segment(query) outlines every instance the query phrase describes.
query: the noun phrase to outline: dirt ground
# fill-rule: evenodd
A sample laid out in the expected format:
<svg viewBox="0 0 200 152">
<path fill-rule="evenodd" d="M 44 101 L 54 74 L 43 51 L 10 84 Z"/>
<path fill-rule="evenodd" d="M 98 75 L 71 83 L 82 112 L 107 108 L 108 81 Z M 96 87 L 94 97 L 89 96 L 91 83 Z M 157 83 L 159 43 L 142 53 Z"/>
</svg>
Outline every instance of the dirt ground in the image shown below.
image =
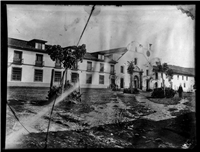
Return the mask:
<svg viewBox="0 0 200 152">
<path fill-rule="evenodd" d="M 137 95 L 124 94 L 120 92 L 113 92 L 109 90 L 95 89 L 91 89 L 89 90 L 82 90 L 82 102 L 77 104 L 70 104 L 65 102 L 61 102 L 55 106 L 51 122 L 47 148 L 193 148 L 196 144 L 196 120 L 195 105 L 191 102 L 194 95 L 192 95 L 174 105 L 167 105 L 153 102 L 148 100 L 149 93 L 142 92 Z M 6 148 L 22 149 L 27 148 L 44 148 L 45 145 L 46 131 L 49 119 L 49 111 L 51 108 L 51 103 L 47 102 L 47 100 L 40 100 L 41 97 L 29 99 L 27 94 L 22 100 L 21 94 L 13 92 L 9 94 L 9 104 L 12 106 L 20 120 L 27 128 L 32 133 L 29 133 L 18 123 L 9 109 L 7 107 L 6 132 Z"/>
</svg>

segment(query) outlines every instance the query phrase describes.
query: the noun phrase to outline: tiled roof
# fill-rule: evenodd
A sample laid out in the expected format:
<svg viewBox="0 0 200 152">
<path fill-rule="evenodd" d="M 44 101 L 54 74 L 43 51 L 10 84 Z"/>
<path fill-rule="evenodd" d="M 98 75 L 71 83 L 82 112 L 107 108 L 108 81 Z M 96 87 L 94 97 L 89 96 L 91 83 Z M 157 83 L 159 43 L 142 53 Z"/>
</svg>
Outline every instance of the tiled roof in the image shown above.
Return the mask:
<svg viewBox="0 0 200 152">
<path fill-rule="evenodd" d="M 94 60 L 98 60 L 96 57 L 91 54 L 87 52 L 86 53 L 84 57 L 84 59 Z"/>
<path fill-rule="evenodd" d="M 96 54 L 94 53 L 105 54 L 111 54 L 120 53 L 124 53 L 128 51 L 126 47 L 121 47 L 123 48 L 116 48 L 108 50 L 99 51 L 95 52 L 91 52 L 93 53 Z"/>
<path fill-rule="evenodd" d="M 173 73 L 178 74 L 188 75 L 193 76 L 195 75 L 195 71 L 194 68 L 186 68 L 178 66 L 173 65 L 169 65 L 169 69 L 170 67 L 173 71 Z"/>
<path fill-rule="evenodd" d="M 29 44 L 30 41 L 21 40 L 12 38 L 8 38 L 8 45 L 9 47 L 13 47 L 19 49 L 34 51 L 44 53 L 48 53 L 45 50 L 37 49 L 30 45 Z M 86 55 L 85 53 L 84 59 L 92 60 L 97 61 L 102 61 L 104 60 L 100 60 L 94 55 L 93 54 L 93 53 L 86 52 Z M 31 40 L 32 41 L 36 41 L 40 42 L 39 41 L 43 43 L 47 42 L 47 41 L 35 39 Z M 47 48 L 48 46 L 52 46 L 50 45 L 46 45 L 45 43 L 45 48 Z M 114 61 L 110 61 L 110 63 L 113 63 L 117 61 L 112 60 Z"/>
<path fill-rule="evenodd" d="M 169 68 L 172 69 L 174 74 L 186 75 L 191 76 L 195 76 L 195 72 L 194 68 L 186 68 L 178 66 L 172 65 L 168 65 Z M 153 67 L 156 71 L 157 67 L 156 66 Z"/>
<path fill-rule="evenodd" d="M 39 51 L 43 53 L 47 53 L 43 50 L 34 48 L 34 47 L 28 44 L 29 41 L 21 40 L 12 38 L 8 38 L 8 46 L 20 49 L 24 49 L 36 51 Z"/>
</svg>

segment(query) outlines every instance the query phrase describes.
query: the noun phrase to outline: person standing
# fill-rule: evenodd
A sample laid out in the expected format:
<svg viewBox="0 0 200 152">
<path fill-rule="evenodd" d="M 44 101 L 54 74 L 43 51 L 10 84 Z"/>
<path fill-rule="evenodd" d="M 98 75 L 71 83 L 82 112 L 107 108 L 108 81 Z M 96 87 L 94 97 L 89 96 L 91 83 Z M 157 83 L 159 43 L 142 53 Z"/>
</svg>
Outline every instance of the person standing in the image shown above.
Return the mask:
<svg viewBox="0 0 200 152">
<path fill-rule="evenodd" d="M 179 97 L 182 98 L 183 89 L 181 85 L 180 85 L 178 89 Z"/>
</svg>

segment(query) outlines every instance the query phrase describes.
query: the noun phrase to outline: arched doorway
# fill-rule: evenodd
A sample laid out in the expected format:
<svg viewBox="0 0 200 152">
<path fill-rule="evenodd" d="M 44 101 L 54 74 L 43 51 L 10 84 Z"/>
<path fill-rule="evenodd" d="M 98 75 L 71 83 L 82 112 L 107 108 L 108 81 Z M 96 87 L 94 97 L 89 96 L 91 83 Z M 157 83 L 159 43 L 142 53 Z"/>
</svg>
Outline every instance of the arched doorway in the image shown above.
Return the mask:
<svg viewBox="0 0 200 152">
<path fill-rule="evenodd" d="M 155 88 L 158 88 L 158 84 L 159 83 L 155 82 Z"/>
<path fill-rule="evenodd" d="M 133 80 L 134 82 L 134 88 L 139 88 L 139 77 L 136 75 L 135 75 Z"/>
</svg>

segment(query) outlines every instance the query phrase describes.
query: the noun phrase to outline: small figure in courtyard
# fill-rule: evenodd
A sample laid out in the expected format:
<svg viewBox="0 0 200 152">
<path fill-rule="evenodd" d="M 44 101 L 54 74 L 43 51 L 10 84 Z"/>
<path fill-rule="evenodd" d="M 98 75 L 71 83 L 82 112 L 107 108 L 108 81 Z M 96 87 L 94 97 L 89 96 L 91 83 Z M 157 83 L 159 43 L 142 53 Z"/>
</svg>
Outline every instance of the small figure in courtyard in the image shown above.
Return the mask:
<svg viewBox="0 0 200 152">
<path fill-rule="evenodd" d="M 178 89 L 179 97 L 182 98 L 183 89 L 181 85 L 180 85 Z"/>
</svg>

